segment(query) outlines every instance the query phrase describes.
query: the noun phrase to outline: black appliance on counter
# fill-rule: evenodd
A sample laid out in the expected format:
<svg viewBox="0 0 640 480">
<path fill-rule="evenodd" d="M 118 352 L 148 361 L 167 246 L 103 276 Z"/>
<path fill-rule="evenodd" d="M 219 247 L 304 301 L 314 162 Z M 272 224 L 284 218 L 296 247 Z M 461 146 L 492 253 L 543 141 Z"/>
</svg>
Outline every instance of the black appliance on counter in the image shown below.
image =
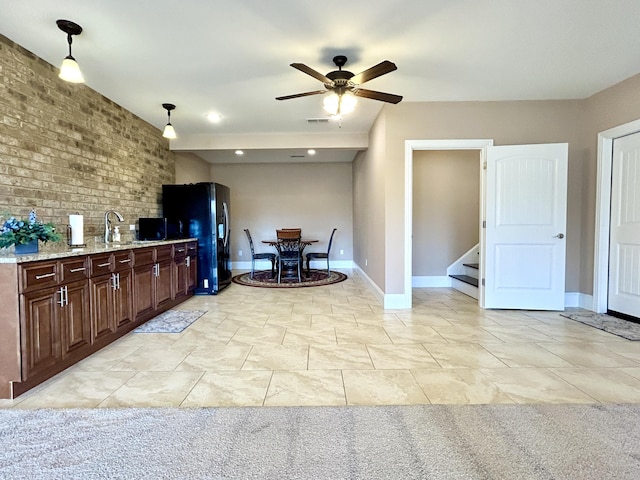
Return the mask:
<svg viewBox="0 0 640 480">
<path fill-rule="evenodd" d="M 155 218 L 141 217 L 138 221 L 138 240 L 161 240 L 185 238 L 183 226 L 183 222 L 179 220 L 176 221 L 165 218 Z"/>
<path fill-rule="evenodd" d="M 163 185 L 162 203 L 163 207 L 163 216 L 170 222 L 177 223 L 182 222 L 184 238 L 198 238 L 198 283 L 195 294 L 216 294 L 231 283 L 232 273 L 230 251 L 230 191 L 229 187 L 216 183 L 198 183 L 179 185 Z"/>
</svg>

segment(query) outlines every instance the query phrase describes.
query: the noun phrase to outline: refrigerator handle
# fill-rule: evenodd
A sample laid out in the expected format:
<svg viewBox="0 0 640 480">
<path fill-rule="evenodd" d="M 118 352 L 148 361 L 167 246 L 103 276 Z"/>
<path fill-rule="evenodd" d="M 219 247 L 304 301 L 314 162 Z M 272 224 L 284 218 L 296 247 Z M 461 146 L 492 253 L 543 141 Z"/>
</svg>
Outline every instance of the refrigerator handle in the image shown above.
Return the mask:
<svg viewBox="0 0 640 480">
<path fill-rule="evenodd" d="M 229 233 L 230 228 L 229 221 L 229 213 L 227 203 L 223 201 L 224 224 L 225 231 L 223 241 L 223 245 L 226 247 L 228 243 L 229 239 Z"/>
</svg>

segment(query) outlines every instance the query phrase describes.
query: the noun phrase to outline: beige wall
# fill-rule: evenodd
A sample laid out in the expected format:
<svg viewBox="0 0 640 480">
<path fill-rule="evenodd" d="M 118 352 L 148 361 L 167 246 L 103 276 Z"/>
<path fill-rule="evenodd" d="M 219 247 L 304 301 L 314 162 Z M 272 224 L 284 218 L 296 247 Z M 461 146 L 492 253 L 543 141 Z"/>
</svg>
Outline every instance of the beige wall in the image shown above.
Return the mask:
<svg viewBox="0 0 640 480">
<path fill-rule="evenodd" d="M 444 276 L 448 266 L 479 242 L 480 193 L 480 159 L 478 151 L 416 151 L 414 155 L 413 170 L 413 247 L 412 276 Z"/>
<path fill-rule="evenodd" d="M 577 291 L 580 271 L 580 250 L 582 186 L 580 180 L 582 176 L 583 149 L 581 143 L 582 102 L 577 100 L 561 101 L 466 102 L 401 103 L 397 105 L 388 105 L 383 108 L 386 128 L 376 130 L 375 125 L 370 132 L 370 145 L 384 143 L 384 162 L 379 163 L 380 170 L 372 176 L 384 179 L 385 203 L 384 223 L 376 225 L 375 231 L 368 241 L 377 243 L 367 248 L 383 251 L 385 266 L 383 283 L 377 278 L 371 277 L 386 294 L 404 293 L 404 140 L 435 139 L 495 139 L 495 145 L 564 142 L 569 142 L 568 233 L 567 291 Z M 361 245 L 356 243 L 354 248 L 357 252 Z"/>
<path fill-rule="evenodd" d="M 367 275 L 375 283 L 384 291 L 385 267 L 385 205 L 386 201 L 385 184 L 386 140 L 385 136 L 386 124 L 386 117 L 383 111 L 376 120 L 371 130 L 370 137 L 369 149 L 355 157 L 353 164 L 354 233 L 354 261 Z"/>
<path fill-rule="evenodd" d="M 595 225 L 597 166 L 597 136 L 600 132 L 640 119 L 640 75 L 636 75 L 593 96 L 585 101 L 584 116 L 586 120 L 584 132 L 584 154 L 585 166 L 581 180 L 584 186 L 582 195 L 583 251 L 581 258 L 580 292 L 592 294 L 593 290 L 593 270 Z"/>
<path fill-rule="evenodd" d="M 275 230 L 279 228 L 302 227 L 303 237 L 317 239 L 321 242 L 308 249 L 316 251 L 326 251 L 331 229 L 337 228 L 331 252 L 332 260 L 353 260 L 353 218 L 352 163 L 307 163 L 302 164 L 224 164 L 211 166 L 211 180 L 229 186 L 231 191 L 231 236 L 232 262 L 250 261 L 250 252 L 244 229 L 248 228 L 251 232 L 257 251 L 268 251 L 271 247 L 261 244 L 260 240 L 275 238 Z M 243 256 L 238 255 L 239 250 L 243 250 Z"/>
<path fill-rule="evenodd" d="M 211 181 L 210 176 L 210 164 L 194 154 L 183 152 L 176 152 L 175 155 L 176 160 L 175 173 L 175 184 L 185 184 L 205 182 Z"/>
<path fill-rule="evenodd" d="M 370 232 L 365 249 L 383 251 L 385 267 L 383 278 L 369 275 L 386 294 L 404 293 L 404 144 L 406 140 L 437 139 L 493 139 L 496 145 L 567 142 L 569 146 L 567 224 L 567 250 L 566 291 L 592 294 L 596 181 L 597 133 L 640 118 L 640 75 L 636 75 L 587 99 L 580 100 L 519 101 L 503 102 L 455 102 L 405 103 L 385 106 L 380 114 L 384 119 L 384 128 L 373 127 L 370 132 L 370 145 L 384 145 L 378 158 L 384 158 L 384 163 L 372 164 L 371 168 L 380 168 L 377 172 L 366 172 L 368 177 L 384 179 L 385 203 L 385 215 L 383 224 L 362 218 L 358 220 L 359 208 L 356 212 L 356 224 L 360 221 L 359 230 Z M 354 185 L 364 184 L 362 168 L 354 168 Z M 354 248 L 356 253 L 365 247 L 364 239 L 356 234 Z"/>
<path fill-rule="evenodd" d="M 85 239 L 103 235 L 104 210 L 113 208 L 123 214 L 126 224 L 135 224 L 140 216 L 157 216 L 162 184 L 174 182 L 174 157 L 159 130 L 86 86 L 70 84 L 59 79 L 56 68 L 0 35 L 0 184 L 0 210 L 25 217 L 31 208 L 36 208 L 40 219 L 54 223 L 61 231 L 65 232 L 69 214 L 79 212 L 85 216 Z M 129 230 L 125 227 L 122 233 L 129 236 Z"/>
</svg>

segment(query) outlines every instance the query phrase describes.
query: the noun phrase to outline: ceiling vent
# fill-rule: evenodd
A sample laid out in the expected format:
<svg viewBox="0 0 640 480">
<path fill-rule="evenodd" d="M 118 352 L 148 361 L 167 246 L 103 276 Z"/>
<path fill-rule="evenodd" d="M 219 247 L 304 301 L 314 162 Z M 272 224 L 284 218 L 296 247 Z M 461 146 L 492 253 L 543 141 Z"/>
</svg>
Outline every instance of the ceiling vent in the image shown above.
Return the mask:
<svg viewBox="0 0 640 480">
<path fill-rule="evenodd" d="M 329 118 L 308 118 L 307 120 L 308 124 L 316 124 L 327 123 L 329 122 Z"/>
</svg>

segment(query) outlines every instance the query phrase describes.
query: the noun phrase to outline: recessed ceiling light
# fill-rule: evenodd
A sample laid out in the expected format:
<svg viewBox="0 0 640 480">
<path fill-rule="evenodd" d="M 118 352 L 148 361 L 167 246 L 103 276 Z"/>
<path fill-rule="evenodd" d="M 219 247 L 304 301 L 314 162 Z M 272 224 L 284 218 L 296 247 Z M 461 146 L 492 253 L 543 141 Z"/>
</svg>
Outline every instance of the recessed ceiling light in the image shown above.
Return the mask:
<svg viewBox="0 0 640 480">
<path fill-rule="evenodd" d="M 310 155 L 314 155 L 316 154 L 316 150 L 312 149 L 308 149 L 310 150 L 307 150 L 307 153 Z"/>
<path fill-rule="evenodd" d="M 221 121 L 222 117 L 220 114 L 213 112 L 209 113 L 207 115 L 208 122 L 209 121 L 213 123 L 218 123 Z"/>
<path fill-rule="evenodd" d="M 235 153 L 236 155 L 240 156 L 244 154 L 245 153 L 241 150 L 236 150 Z"/>
</svg>

